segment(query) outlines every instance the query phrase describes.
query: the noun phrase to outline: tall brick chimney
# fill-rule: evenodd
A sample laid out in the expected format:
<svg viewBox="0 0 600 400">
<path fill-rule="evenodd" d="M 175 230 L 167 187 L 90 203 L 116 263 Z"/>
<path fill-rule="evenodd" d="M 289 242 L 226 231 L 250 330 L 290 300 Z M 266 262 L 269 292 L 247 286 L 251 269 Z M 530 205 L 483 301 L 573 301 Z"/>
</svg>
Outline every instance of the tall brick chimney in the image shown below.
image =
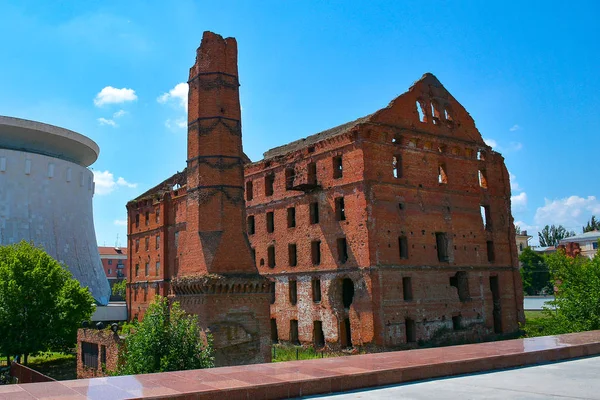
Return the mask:
<svg viewBox="0 0 600 400">
<path fill-rule="evenodd" d="M 205 31 L 197 52 L 195 64 L 190 70 L 188 104 L 188 135 L 187 194 L 185 240 L 180 248 L 181 258 L 179 270 L 171 283 L 172 299 L 180 302 L 184 310 L 198 315 L 201 326 L 209 328 L 213 335 L 215 347 L 215 362 L 217 366 L 245 364 L 270 361 L 270 285 L 268 279 L 259 275 L 251 251 L 245 228 L 245 215 L 242 137 L 236 40 Z"/>
</svg>

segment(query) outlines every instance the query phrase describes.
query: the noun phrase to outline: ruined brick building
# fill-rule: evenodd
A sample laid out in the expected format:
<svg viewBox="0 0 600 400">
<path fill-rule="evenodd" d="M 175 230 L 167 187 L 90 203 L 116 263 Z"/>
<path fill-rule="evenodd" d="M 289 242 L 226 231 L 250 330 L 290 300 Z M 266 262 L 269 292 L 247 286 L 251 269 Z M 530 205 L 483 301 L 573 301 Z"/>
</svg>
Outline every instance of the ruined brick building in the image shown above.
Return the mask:
<svg viewBox="0 0 600 400">
<path fill-rule="evenodd" d="M 212 220 L 214 211 L 198 215 L 198 206 L 190 213 L 190 199 L 200 180 L 244 162 L 245 206 L 243 236 L 225 250 L 230 261 L 246 265 L 246 236 L 255 266 L 262 276 L 270 278 L 270 339 L 337 348 L 351 346 L 397 348 L 444 335 L 474 338 L 496 333 L 512 333 L 524 321 L 522 291 L 510 204 L 510 183 L 503 157 L 485 144 L 470 115 L 432 74 L 426 74 L 407 91 L 373 114 L 266 152 L 263 159 L 254 163 L 227 155 L 211 160 L 188 150 L 188 167 L 128 204 L 131 281 L 128 296 L 131 317 L 140 316 L 154 293 L 173 294 L 172 284 L 198 260 L 213 256 L 198 253 L 197 221 Z M 238 107 L 236 65 L 234 74 L 217 74 L 208 86 L 219 87 L 214 113 Z M 239 115 L 209 120 L 190 115 L 189 150 L 199 132 L 215 127 L 235 135 L 240 129 Z M 221 289 L 225 296 L 240 296 L 244 282 Z M 190 114 L 196 107 L 196 81 L 190 80 Z M 236 193 L 220 188 L 223 198 L 238 200 Z M 191 169 L 192 161 L 203 160 L 205 169 Z M 225 140 L 209 144 L 226 150 L 230 144 Z M 215 238 L 200 236 L 199 240 L 209 243 Z M 231 218 L 237 223 L 242 214 L 236 212 Z"/>
</svg>

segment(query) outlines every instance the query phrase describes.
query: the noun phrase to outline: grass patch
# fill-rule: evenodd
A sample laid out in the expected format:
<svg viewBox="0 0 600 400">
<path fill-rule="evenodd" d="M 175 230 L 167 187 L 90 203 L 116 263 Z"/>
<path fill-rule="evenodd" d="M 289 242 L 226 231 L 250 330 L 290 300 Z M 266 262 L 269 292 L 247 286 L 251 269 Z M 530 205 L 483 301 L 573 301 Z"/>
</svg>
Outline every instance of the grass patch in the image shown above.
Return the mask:
<svg viewBox="0 0 600 400">
<path fill-rule="evenodd" d="M 34 356 L 30 356 L 28 362 L 28 367 L 33 369 L 56 380 L 65 380 L 76 379 L 76 355 L 73 353 L 68 354 L 62 353 L 48 352 Z"/>
<path fill-rule="evenodd" d="M 525 314 L 526 323 L 533 320 L 543 318 L 547 318 L 549 317 L 540 310 L 536 310 L 534 311 L 526 311 L 524 312 Z"/>
<path fill-rule="evenodd" d="M 317 351 L 312 347 L 295 346 L 282 344 L 277 344 L 272 346 L 272 362 L 277 362 L 323 358 L 346 356 L 351 353 L 346 352 L 341 352 Z"/>
</svg>

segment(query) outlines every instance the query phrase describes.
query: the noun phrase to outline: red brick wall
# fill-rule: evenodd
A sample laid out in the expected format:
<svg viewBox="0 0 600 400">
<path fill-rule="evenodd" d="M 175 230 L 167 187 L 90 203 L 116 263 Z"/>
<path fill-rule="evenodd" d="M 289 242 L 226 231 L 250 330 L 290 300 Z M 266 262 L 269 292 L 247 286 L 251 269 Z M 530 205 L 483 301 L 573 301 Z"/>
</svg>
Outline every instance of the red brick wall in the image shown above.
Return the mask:
<svg viewBox="0 0 600 400">
<path fill-rule="evenodd" d="M 108 329 L 99 330 L 83 328 L 78 330 L 77 339 L 77 379 L 101 376 L 107 376 L 109 371 L 115 371 L 118 364 L 118 348 L 120 341 L 119 335 Z M 94 369 L 84 366 L 82 351 L 82 342 L 98 344 L 98 368 Z M 102 347 L 104 347 L 106 363 L 102 363 Z"/>
</svg>

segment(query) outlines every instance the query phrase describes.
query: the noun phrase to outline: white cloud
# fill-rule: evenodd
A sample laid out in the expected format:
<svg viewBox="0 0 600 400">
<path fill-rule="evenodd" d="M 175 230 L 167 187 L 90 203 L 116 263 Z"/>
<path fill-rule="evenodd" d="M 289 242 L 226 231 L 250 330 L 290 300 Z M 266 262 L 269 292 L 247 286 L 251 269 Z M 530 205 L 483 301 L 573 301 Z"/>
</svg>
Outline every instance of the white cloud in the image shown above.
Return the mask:
<svg viewBox="0 0 600 400">
<path fill-rule="evenodd" d="M 484 142 L 489 146 L 495 149 L 496 149 L 498 145 L 496 141 L 492 139 L 487 138 L 483 138 Z"/>
<path fill-rule="evenodd" d="M 121 226 L 127 226 L 127 220 L 125 219 L 121 220 L 117 219 L 118 220 L 114 220 L 114 225 Z"/>
<path fill-rule="evenodd" d="M 182 117 L 174 120 L 168 119 L 165 122 L 165 126 L 168 128 L 173 130 L 178 129 L 182 129 L 186 128 L 187 124 L 186 118 Z"/>
<path fill-rule="evenodd" d="M 109 194 L 115 190 L 118 186 L 124 186 L 129 188 L 133 188 L 137 187 L 137 184 L 127 182 L 124 178 L 120 177 L 115 181 L 114 176 L 110 171 L 106 170 L 107 171 L 93 171 L 94 175 L 95 187 L 95 193 L 98 195 L 105 195 Z"/>
<path fill-rule="evenodd" d="M 520 142 L 510 142 L 510 146 L 508 150 L 514 151 L 518 151 L 522 149 L 523 147 L 522 143 Z"/>
<path fill-rule="evenodd" d="M 511 187 L 511 191 L 521 191 L 522 189 L 519 185 L 516 179 L 516 176 L 510 172 L 509 171 L 509 176 Z"/>
<path fill-rule="evenodd" d="M 600 201 L 594 196 L 588 196 L 587 198 L 576 196 L 571 196 L 566 198 L 553 200 L 545 199 L 545 205 L 537 209 L 534 217 L 534 221 L 538 226 L 551 225 L 562 225 L 569 230 L 580 231 L 582 226 L 585 225 L 592 215 L 596 215 L 600 214 Z"/>
<path fill-rule="evenodd" d="M 100 125 L 108 125 L 113 127 L 117 127 L 118 126 L 114 120 L 110 119 L 102 118 L 102 117 L 97 119 Z"/>
<path fill-rule="evenodd" d="M 111 86 L 107 86 L 100 91 L 96 96 L 94 100 L 94 104 L 99 107 L 105 104 L 109 104 L 124 103 L 124 102 L 137 100 L 137 96 L 133 89 L 125 88 L 115 88 Z"/>
<path fill-rule="evenodd" d="M 513 211 L 522 211 L 526 209 L 527 207 L 527 203 L 528 199 L 526 193 L 524 192 L 519 193 L 521 194 L 511 196 L 511 207 Z"/>
<path fill-rule="evenodd" d="M 517 124 L 513 125 L 509 130 L 509 131 L 513 132 L 521 129 L 521 127 Z"/>
<path fill-rule="evenodd" d="M 157 98 L 157 101 L 162 104 L 170 103 L 171 102 L 175 102 L 187 112 L 188 108 L 188 92 L 189 88 L 187 83 L 179 83 L 172 89 L 168 92 L 163 94 Z"/>
<path fill-rule="evenodd" d="M 127 114 L 128 114 L 128 112 L 122 109 L 113 114 L 113 118 L 119 118 Z"/>
</svg>

